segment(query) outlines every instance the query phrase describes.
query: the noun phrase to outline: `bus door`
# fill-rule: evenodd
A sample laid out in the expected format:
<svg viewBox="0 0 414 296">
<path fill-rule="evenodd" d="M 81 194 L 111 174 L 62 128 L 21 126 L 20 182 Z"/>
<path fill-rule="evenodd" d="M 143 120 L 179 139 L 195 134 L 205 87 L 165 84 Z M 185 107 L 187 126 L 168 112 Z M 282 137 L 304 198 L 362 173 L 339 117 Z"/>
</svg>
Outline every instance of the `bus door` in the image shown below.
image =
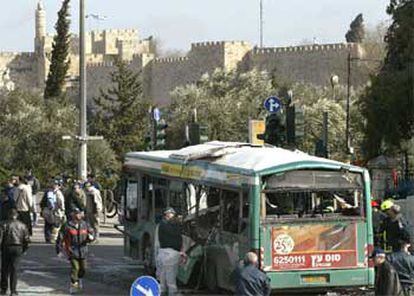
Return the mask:
<svg viewBox="0 0 414 296">
<path fill-rule="evenodd" d="M 217 241 L 216 250 L 214 255 L 216 264 L 215 274 L 216 272 L 217 285 L 221 288 L 232 289 L 234 281 L 235 271 L 238 266 L 240 259 L 244 257 L 245 253 L 249 250 L 248 235 L 248 193 L 242 190 L 235 191 L 224 189 L 220 190 L 220 191 L 220 212 L 219 233 L 217 237 Z"/>
</svg>

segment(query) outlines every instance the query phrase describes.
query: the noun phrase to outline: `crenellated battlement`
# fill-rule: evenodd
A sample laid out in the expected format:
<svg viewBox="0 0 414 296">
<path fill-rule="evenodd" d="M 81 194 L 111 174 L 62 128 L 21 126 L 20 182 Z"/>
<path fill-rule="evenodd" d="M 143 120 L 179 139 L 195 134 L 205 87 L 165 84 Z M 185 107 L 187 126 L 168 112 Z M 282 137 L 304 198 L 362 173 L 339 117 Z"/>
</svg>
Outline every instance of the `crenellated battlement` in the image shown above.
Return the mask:
<svg viewBox="0 0 414 296">
<path fill-rule="evenodd" d="M 153 58 L 154 56 L 154 54 L 150 53 L 135 53 L 137 54 L 133 54 L 132 57 L 134 59 L 149 58 Z"/>
<path fill-rule="evenodd" d="M 191 49 L 208 48 L 212 48 L 223 47 L 227 44 L 238 45 L 248 45 L 249 43 L 245 41 L 208 41 L 206 42 L 202 42 L 192 43 L 191 45 Z"/>
<path fill-rule="evenodd" d="M 91 68 L 104 67 L 114 67 L 114 62 L 110 61 L 105 61 L 103 62 L 91 62 L 87 63 L 87 68 Z"/>
<path fill-rule="evenodd" d="M 10 58 L 21 55 L 21 53 L 17 52 L 0 52 L 0 57 L 5 58 Z"/>
<path fill-rule="evenodd" d="M 271 53 L 281 54 L 294 52 L 301 53 L 310 52 L 333 51 L 354 50 L 360 45 L 353 43 L 336 43 L 334 44 L 316 44 L 312 45 L 294 46 L 285 47 L 263 48 L 254 48 L 252 53 L 255 54 L 273 54 Z"/>
<path fill-rule="evenodd" d="M 165 63 L 165 64 L 172 63 L 177 63 L 186 62 L 190 59 L 187 57 L 171 57 L 167 58 L 156 58 L 154 59 L 154 63 L 158 64 Z"/>
</svg>

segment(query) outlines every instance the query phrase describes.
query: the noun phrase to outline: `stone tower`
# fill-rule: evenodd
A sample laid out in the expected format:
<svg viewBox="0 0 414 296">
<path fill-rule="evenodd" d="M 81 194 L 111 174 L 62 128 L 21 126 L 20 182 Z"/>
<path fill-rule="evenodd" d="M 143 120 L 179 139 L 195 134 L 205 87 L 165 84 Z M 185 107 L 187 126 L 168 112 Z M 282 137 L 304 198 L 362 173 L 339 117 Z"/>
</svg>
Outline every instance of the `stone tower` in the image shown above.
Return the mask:
<svg viewBox="0 0 414 296">
<path fill-rule="evenodd" d="M 39 0 L 37 6 L 35 14 L 35 41 L 34 39 L 37 73 L 37 87 L 43 88 L 45 83 L 46 75 L 46 69 L 48 65 L 46 57 L 44 47 L 45 49 L 46 29 L 46 12 L 45 12 L 42 0 Z"/>
<path fill-rule="evenodd" d="M 40 53 L 43 49 L 44 42 L 46 35 L 46 13 L 43 5 L 42 0 L 39 0 L 36 10 L 35 15 L 35 51 L 36 53 Z"/>
</svg>

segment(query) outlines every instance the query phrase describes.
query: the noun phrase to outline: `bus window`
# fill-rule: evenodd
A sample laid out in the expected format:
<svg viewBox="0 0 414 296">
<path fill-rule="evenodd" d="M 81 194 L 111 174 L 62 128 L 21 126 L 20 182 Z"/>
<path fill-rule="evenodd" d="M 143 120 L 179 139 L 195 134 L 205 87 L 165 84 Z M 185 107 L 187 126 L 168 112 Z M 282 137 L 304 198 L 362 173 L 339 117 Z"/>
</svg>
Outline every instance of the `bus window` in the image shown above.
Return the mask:
<svg viewBox="0 0 414 296">
<path fill-rule="evenodd" d="M 222 205 L 221 209 L 222 225 L 222 230 L 234 233 L 238 233 L 239 228 L 240 212 L 240 196 L 239 192 L 234 191 L 222 190 Z"/>
<path fill-rule="evenodd" d="M 266 217 L 287 218 L 306 218 L 340 216 L 363 216 L 365 212 L 363 188 L 360 174 L 344 172 L 330 171 L 292 171 L 284 174 L 274 175 L 265 180 L 266 184 L 264 191 L 263 200 L 266 208 L 265 213 Z"/>
<path fill-rule="evenodd" d="M 363 196 L 362 191 L 356 190 L 352 191 L 348 190 L 343 191 L 340 190 L 336 191 L 314 191 L 292 192 L 281 191 L 275 192 L 268 192 L 265 194 L 266 210 L 266 216 L 273 216 L 281 218 L 296 218 L 303 217 L 307 218 L 327 216 L 359 216 L 364 213 L 360 206 L 363 202 L 362 198 Z"/>
<path fill-rule="evenodd" d="M 126 195 L 125 206 L 125 218 L 129 221 L 137 221 L 137 212 L 138 190 L 138 182 L 134 180 L 129 180 L 128 179 L 126 189 L 125 187 L 126 192 L 125 197 Z"/>
</svg>

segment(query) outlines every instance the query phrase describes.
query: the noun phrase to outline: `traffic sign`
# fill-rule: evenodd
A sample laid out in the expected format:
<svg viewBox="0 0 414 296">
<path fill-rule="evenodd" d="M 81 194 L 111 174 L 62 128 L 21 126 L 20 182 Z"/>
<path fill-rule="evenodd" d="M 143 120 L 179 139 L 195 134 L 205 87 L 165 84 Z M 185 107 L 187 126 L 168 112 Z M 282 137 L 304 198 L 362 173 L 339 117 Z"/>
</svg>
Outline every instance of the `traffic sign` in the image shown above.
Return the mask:
<svg viewBox="0 0 414 296">
<path fill-rule="evenodd" d="M 278 113 L 282 106 L 282 102 L 281 101 L 278 97 L 274 96 L 269 96 L 264 102 L 264 107 L 267 111 L 271 113 Z"/>
<path fill-rule="evenodd" d="M 161 293 L 159 284 L 156 279 L 150 276 L 142 276 L 138 278 L 137 278 L 132 285 L 130 291 L 130 296 L 159 296 Z"/>
</svg>

